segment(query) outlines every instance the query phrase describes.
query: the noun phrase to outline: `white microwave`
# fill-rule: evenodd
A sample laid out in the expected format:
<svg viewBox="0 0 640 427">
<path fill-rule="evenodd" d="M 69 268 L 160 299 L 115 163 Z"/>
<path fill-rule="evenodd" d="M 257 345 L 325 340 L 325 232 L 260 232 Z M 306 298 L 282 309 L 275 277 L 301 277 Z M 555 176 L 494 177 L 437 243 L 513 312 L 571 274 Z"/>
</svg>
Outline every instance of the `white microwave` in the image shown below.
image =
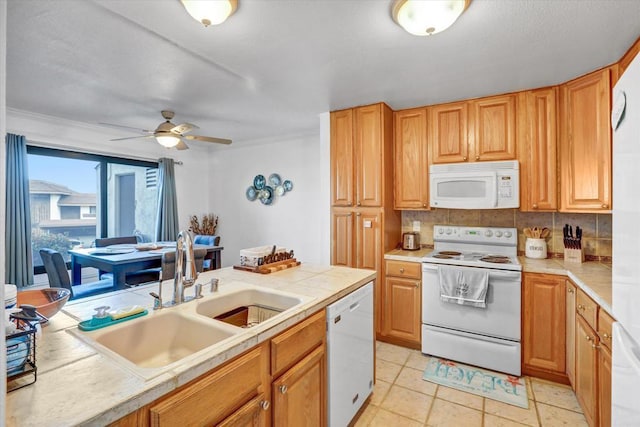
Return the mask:
<svg viewBox="0 0 640 427">
<path fill-rule="evenodd" d="M 519 208 L 519 161 L 497 161 L 495 162 L 477 162 L 444 164 L 432 165 L 429 172 L 430 188 L 430 206 L 437 208 L 480 209 Z"/>
</svg>

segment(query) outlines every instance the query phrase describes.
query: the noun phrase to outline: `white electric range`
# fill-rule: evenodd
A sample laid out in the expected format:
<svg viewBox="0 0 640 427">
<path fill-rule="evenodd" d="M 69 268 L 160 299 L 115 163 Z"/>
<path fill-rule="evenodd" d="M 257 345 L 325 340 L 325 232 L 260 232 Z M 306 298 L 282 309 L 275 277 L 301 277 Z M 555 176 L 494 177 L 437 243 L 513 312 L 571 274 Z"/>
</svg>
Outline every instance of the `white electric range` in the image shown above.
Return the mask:
<svg viewBox="0 0 640 427">
<path fill-rule="evenodd" d="M 521 372 L 521 265 L 517 258 L 517 230 L 513 228 L 448 226 L 437 224 L 434 228 L 434 251 L 422 258 L 422 300 L 422 352 L 428 354 L 519 376 Z M 453 289 L 463 295 L 473 283 L 464 283 L 470 280 L 484 280 L 486 291 L 484 295 L 484 307 L 466 305 L 462 302 L 452 303 L 446 285 L 440 286 L 453 274 L 461 285 Z"/>
</svg>

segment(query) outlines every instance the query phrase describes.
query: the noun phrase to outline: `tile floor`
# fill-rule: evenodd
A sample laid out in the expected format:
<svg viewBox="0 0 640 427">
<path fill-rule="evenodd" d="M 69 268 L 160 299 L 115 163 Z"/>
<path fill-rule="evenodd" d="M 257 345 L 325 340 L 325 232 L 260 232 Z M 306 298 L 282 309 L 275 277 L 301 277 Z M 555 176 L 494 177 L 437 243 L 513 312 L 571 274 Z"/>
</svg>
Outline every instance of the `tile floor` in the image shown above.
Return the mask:
<svg viewBox="0 0 640 427">
<path fill-rule="evenodd" d="M 574 394 L 570 387 L 534 378 L 526 377 L 529 401 L 529 409 L 520 408 L 422 380 L 422 374 L 425 367 L 427 358 L 418 351 L 379 342 L 377 342 L 377 361 L 376 384 L 369 404 L 354 426 L 439 426 L 490 427 L 543 426 L 588 426 Z"/>
</svg>

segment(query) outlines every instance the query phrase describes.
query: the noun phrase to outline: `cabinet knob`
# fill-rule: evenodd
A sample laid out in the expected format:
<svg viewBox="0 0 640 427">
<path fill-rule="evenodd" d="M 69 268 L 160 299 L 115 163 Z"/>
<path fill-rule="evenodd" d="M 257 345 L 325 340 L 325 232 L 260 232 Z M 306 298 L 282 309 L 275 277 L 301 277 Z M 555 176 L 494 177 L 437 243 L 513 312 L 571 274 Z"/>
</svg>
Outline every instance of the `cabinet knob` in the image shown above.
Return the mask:
<svg viewBox="0 0 640 427">
<path fill-rule="evenodd" d="M 359 200 L 357 203 L 357 206 L 361 206 L 361 202 Z"/>
<path fill-rule="evenodd" d="M 402 274 L 406 271 L 405 270 L 404 268 L 400 268 L 399 272 Z"/>
<path fill-rule="evenodd" d="M 607 204 L 603 204 L 601 205 L 603 209 L 608 209 L 609 207 L 609 205 Z"/>
<path fill-rule="evenodd" d="M 416 282 L 415 285 L 416 288 L 419 288 L 420 286 L 420 282 Z"/>
<path fill-rule="evenodd" d="M 480 160 L 480 156 L 478 156 L 480 155 L 476 156 L 475 160 Z"/>
<path fill-rule="evenodd" d="M 356 216 L 361 216 L 361 214 L 362 213 L 358 212 L 357 211 Z"/>
<path fill-rule="evenodd" d="M 264 400 L 259 403 L 261 409 L 266 411 L 267 410 L 268 410 L 270 406 L 270 402 L 266 400 Z"/>
<path fill-rule="evenodd" d="M 593 338 L 587 335 L 586 337 L 585 335 L 585 339 L 588 341 L 592 341 L 593 339 Z"/>
<path fill-rule="evenodd" d="M 573 288 L 568 288 L 567 290 L 569 294 L 573 294 L 574 292 Z"/>
<path fill-rule="evenodd" d="M 351 206 L 354 204 L 351 202 L 350 202 L 346 205 Z"/>
<path fill-rule="evenodd" d="M 281 385 L 280 387 L 279 385 L 279 390 L 281 394 L 285 394 L 286 393 L 288 389 L 286 385 Z"/>
<path fill-rule="evenodd" d="M 532 206 L 533 209 L 538 209 L 538 204 L 536 203 L 535 202 Z"/>
<path fill-rule="evenodd" d="M 427 207 L 427 203 L 423 203 L 423 207 Z"/>
<path fill-rule="evenodd" d="M 609 334 L 605 333 L 603 333 L 603 339 L 607 340 L 611 338 L 611 336 Z"/>
<path fill-rule="evenodd" d="M 578 310 L 584 310 L 585 308 L 582 304 L 578 304 L 577 307 Z"/>
<path fill-rule="evenodd" d="M 465 155 L 462 160 L 465 161 L 467 161 L 467 157 Z"/>
</svg>

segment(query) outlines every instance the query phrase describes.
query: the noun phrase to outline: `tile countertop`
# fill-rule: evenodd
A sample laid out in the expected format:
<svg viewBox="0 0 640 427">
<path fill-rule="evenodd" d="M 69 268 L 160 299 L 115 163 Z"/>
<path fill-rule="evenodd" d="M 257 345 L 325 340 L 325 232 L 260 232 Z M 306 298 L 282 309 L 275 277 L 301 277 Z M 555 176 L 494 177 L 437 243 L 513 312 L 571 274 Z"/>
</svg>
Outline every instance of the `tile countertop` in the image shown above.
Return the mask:
<svg viewBox="0 0 640 427">
<path fill-rule="evenodd" d="M 275 323 L 263 328 L 257 326 L 196 359 L 191 359 L 146 381 L 112 358 L 103 354 L 74 335 L 78 321 L 90 318 L 96 306 L 109 305 L 113 309 L 139 303 L 152 313 L 153 299 L 147 293 L 158 290 L 157 284 L 143 286 L 69 303 L 43 329 L 43 337 L 38 339 L 37 357 L 38 377 L 34 384 L 8 393 L 6 397 L 6 426 L 106 425 L 130 413 L 205 373 L 235 356 L 275 335 L 374 279 L 377 274 L 373 271 L 330 266 L 304 264 L 299 267 L 263 275 L 226 268 L 201 274 L 197 282 L 206 283 L 214 277 L 220 278 L 220 291 L 244 284 L 274 289 L 306 297 L 306 302 Z M 172 283 L 168 281 L 163 283 L 163 295 L 170 295 Z M 208 286 L 204 286 L 203 293 L 206 297 L 209 292 Z"/>
<path fill-rule="evenodd" d="M 613 316 L 612 305 L 612 274 L 611 265 L 598 262 L 572 263 L 566 262 L 562 259 L 531 259 L 522 256 L 518 258 L 523 267 L 523 273 L 543 273 L 567 276 L 610 315 Z M 392 260 L 415 262 L 421 262 L 421 258 L 433 250 L 424 248 L 417 251 L 408 251 L 397 249 L 385 253 L 385 259 Z"/>
</svg>

